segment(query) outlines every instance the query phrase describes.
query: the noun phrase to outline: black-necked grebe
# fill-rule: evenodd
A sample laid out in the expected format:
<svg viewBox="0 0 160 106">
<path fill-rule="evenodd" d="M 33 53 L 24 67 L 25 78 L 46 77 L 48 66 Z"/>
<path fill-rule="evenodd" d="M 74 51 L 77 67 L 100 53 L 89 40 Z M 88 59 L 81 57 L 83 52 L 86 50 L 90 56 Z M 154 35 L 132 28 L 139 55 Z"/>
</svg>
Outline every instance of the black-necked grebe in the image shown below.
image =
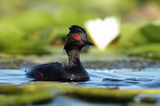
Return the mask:
<svg viewBox="0 0 160 106">
<path fill-rule="evenodd" d="M 35 67 L 34 67 L 27 72 L 27 76 L 36 79 L 34 80 L 43 81 L 85 81 L 89 80 L 89 76 L 87 72 L 84 68 L 80 61 L 80 52 L 82 48 L 86 45 L 93 45 L 88 39 L 86 31 L 81 27 L 76 25 L 72 25 L 69 29 L 70 29 L 70 31 L 68 35 L 65 43 L 64 48 L 66 50 L 68 57 L 69 62 L 68 64 L 64 64 L 56 62 L 39 65 Z"/>
</svg>

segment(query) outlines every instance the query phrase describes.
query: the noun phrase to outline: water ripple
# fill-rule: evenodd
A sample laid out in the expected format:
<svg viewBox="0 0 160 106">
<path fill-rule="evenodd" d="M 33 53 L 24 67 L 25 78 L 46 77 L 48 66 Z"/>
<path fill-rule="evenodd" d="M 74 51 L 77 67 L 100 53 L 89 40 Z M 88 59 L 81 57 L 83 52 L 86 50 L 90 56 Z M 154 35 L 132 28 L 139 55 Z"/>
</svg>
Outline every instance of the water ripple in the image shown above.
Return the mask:
<svg viewBox="0 0 160 106">
<path fill-rule="evenodd" d="M 128 69 L 115 69 L 111 70 L 105 69 L 87 69 L 88 72 L 90 76 L 90 81 L 82 82 L 76 82 L 73 84 L 79 85 L 93 87 L 117 87 L 121 89 L 136 89 L 155 88 L 160 88 L 160 78 L 159 76 L 160 72 L 160 68 L 154 69 L 148 68 L 150 69 L 145 69 L 141 71 Z M 7 69 L 9 70 L 4 69 L 6 70 L 0 70 L 0 83 L 18 84 L 21 84 L 32 80 L 34 79 L 28 78 L 25 75 L 25 71 L 23 70 L 13 70 Z"/>
</svg>

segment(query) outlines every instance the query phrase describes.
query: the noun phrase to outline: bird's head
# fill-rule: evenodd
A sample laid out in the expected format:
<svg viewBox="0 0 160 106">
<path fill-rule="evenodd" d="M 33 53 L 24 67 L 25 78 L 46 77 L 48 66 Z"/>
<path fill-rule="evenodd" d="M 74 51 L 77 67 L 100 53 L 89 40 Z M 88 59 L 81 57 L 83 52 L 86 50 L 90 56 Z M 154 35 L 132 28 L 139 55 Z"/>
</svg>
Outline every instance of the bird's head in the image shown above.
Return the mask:
<svg viewBox="0 0 160 106">
<path fill-rule="evenodd" d="M 76 25 L 72 25 L 69 29 L 70 29 L 70 31 L 68 35 L 67 36 L 64 47 L 65 50 L 79 49 L 80 50 L 86 45 L 93 45 L 93 43 L 88 40 L 88 37 L 86 31 L 81 27 Z"/>
</svg>

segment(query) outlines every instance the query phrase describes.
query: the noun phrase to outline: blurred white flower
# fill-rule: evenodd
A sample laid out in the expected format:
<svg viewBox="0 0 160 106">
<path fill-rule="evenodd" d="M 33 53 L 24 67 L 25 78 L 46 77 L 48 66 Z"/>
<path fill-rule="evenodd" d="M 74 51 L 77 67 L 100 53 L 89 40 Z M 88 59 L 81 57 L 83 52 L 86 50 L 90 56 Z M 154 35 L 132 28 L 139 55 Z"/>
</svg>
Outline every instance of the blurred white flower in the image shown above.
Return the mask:
<svg viewBox="0 0 160 106">
<path fill-rule="evenodd" d="M 112 41 L 118 36 L 120 31 L 119 32 L 120 28 L 119 29 L 120 25 L 120 21 L 117 18 L 113 17 L 107 17 L 109 18 L 105 18 L 103 21 L 102 19 L 90 20 L 85 23 L 85 27 L 86 27 L 90 37 L 91 37 L 95 44 L 100 50 L 104 50 L 109 44 Z"/>
</svg>

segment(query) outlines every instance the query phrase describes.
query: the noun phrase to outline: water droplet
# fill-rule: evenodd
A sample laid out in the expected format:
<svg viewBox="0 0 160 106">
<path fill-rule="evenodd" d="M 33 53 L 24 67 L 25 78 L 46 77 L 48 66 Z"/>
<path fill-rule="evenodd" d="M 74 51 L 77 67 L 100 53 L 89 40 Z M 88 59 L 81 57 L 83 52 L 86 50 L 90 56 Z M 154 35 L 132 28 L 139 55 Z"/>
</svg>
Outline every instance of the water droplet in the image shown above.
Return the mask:
<svg viewBox="0 0 160 106">
<path fill-rule="evenodd" d="M 94 45 L 90 45 L 89 48 L 92 48 L 93 46 Z"/>
</svg>

